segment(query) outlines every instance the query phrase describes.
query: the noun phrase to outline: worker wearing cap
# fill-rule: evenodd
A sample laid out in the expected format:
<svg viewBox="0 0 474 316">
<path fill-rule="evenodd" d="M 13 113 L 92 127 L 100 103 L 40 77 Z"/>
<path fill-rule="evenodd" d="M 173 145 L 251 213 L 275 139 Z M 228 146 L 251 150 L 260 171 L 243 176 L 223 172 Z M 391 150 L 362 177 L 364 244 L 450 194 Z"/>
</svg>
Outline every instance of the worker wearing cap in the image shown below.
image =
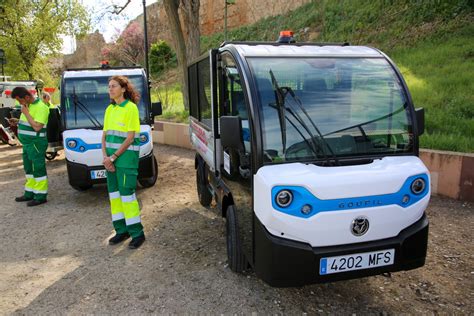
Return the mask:
<svg viewBox="0 0 474 316">
<path fill-rule="evenodd" d="M 117 244 L 131 237 L 129 248 L 135 249 L 141 246 L 145 239 L 141 220 L 139 204 L 135 194 L 138 173 L 140 144 L 139 139 L 140 125 L 139 112 L 136 104 L 139 100 L 138 92 L 133 87 L 127 77 L 121 76 L 114 76 L 109 79 L 109 93 L 112 103 L 107 108 L 105 114 L 102 141 L 103 163 L 107 171 L 107 183 L 111 208 L 112 223 L 117 234 L 108 241 L 112 245 Z"/>
<path fill-rule="evenodd" d="M 46 170 L 45 155 L 48 144 L 46 136 L 46 125 L 48 121 L 49 113 L 49 108 L 38 98 L 34 98 L 30 91 L 23 87 L 15 87 L 12 92 L 12 98 L 16 99 L 21 105 L 21 111 L 22 113 L 18 122 L 18 138 L 23 145 L 23 152 L 22 154 L 24 169 L 26 176 L 26 182 L 23 195 L 14 199 L 18 202 L 28 201 L 27 206 L 36 206 L 47 202 L 48 182 Z"/>
</svg>

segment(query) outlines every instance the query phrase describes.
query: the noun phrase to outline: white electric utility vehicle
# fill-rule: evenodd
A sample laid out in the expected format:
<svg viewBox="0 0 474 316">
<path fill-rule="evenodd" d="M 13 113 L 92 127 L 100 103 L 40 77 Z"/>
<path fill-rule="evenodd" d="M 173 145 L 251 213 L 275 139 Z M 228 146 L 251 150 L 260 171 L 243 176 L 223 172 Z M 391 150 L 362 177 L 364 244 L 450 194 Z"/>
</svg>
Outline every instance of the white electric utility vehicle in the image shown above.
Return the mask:
<svg viewBox="0 0 474 316">
<path fill-rule="evenodd" d="M 195 162 L 198 197 L 201 204 L 208 207 L 213 198 L 226 220 L 227 252 L 230 268 L 238 273 L 250 266 L 261 279 L 273 286 L 293 286 L 355 278 L 417 268 L 425 264 L 429 223 L 425 213 L 430 197 L 430 178 L 428 170 L 418 157 L 419 137 L 424 131 L 424 109 L 415 109 L 405 81 L 394 63 L 382 52 L 375 48 L 332 43 L 295 43 L 290 35 L 284 33 L 278 42 L 227 42 L 188 65 L 190 108 L 190 138 L 196 153 Z"/>
<path fill-rule="evenodd" d="M 137 105 L 139 110 L 141 124 L 140 131 L 140 145 L 138 182 L 145 187 L 150 187 L 154 185 L 158 176 L 158 164 L 153 152 L 152 127 L 154 116 L 161 114 L 161 103 L 150 103 L 149 87 L 147 78 L 143 68 L 134 67 L 120 68 L 108 68 L 74 69 L 67 70 L 63 74 L 61 84 L 61 116 L 65 154 L 70 185 L 77 190 L 86 190 L 98 183 L 106 183 L 106 170 L 102 164 L 103 158 L 101 148 L 101 143 L 104 114 L 107 107 L 110 103 L 108 91 L 108 78 L 117 75 L 127 76 L 131 81 L 140 94 L 140 101 Z"/>
</svg>

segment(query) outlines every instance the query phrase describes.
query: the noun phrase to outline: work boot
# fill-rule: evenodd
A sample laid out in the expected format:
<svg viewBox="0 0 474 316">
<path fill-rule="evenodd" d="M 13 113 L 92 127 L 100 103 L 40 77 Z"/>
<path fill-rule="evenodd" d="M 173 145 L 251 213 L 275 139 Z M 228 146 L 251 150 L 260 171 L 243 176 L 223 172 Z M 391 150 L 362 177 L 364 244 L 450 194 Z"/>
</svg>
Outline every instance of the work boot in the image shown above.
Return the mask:
<svg viewBox="0 0 474 316">
<path fill-rule="evenodd" d="M 24 196 L 19 196 L 21 197 L 16 197 L 15 200 L 17 202 L 24 202 L 33 200 L 33 198 L 28 198 Z"/>
<path fill-rule="evenodd" d="M 114 245 L 119 243 L 129 238 L 131 236 L 127 233 L 123 233 L 121 234 L 117 234 L 113 237 L 109 239 L 109 243 L 110 245 Z"/>
<path fill-rule="evenodd" d="M 128 247 L 131 249 L 136 249 L 140 247 L 143 243 L 145 240 L 145 236 L 143 235 L 132 239 Z"/>
<path fill-rule="evenodd" d="M 30 207 L 39 205 L 43 204 L 47 202 L 47 200 L 29 200 L 31 201 L 27 202 L 27 206 Z"/>
</svg>

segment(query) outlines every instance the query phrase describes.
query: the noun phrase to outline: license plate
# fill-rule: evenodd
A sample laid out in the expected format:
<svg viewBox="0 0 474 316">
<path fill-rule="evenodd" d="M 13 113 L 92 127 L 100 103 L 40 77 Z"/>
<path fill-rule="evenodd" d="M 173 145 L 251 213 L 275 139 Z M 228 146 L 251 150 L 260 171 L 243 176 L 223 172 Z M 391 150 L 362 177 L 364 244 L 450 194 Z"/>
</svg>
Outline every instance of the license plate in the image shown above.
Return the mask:
<svg viewBox="0 0 474 316">
<path fill-rule="evenodd" d="M 104 170 L 92 170 L 91 173 L 91 179 L 97 179 L 106 178 L 107 176 L 105 168 Z"/>
<path fill-rule="evenodd" d="M 394 263 L 395 253 L 395 249 L 389 249 L 385 250 L 381 250 L 372 252 L 360 253 L 334 257 L 320 258 L 320 265 L 319 274 L 322 275 L 345 272 L 349 271 L 374 268 L 378 267 L 391 265 Z"/>
</svg>

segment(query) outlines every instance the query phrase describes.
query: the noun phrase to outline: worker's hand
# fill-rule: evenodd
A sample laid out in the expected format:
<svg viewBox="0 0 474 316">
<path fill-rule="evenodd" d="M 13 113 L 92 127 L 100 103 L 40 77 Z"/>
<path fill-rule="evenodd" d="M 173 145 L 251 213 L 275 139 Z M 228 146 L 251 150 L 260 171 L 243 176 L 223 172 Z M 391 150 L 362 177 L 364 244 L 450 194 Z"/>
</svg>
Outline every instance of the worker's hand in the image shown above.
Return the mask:
<svg viewBox="0 0 474 316">
<path fill-rule="evenodd" d="M 17 126 L 18 124 L 18 119 L 16 118 L 10 118 L 9 117 L 8 122 L 11 126 Z"/>
<path fill-rule="evenodd" d="M 107 171 L 111 172 L 115 172 L 115 167 L 109 157 L 105 157 L 103 161 L 103 165 L 104 165 Z"/>
<path fill-rule="evenodd" d="M 26 115 L 27 114 L 29 114 L 29 110 L 28 107 L 22 104 L 21 107 L 21 112 Z"/>
</svg>

